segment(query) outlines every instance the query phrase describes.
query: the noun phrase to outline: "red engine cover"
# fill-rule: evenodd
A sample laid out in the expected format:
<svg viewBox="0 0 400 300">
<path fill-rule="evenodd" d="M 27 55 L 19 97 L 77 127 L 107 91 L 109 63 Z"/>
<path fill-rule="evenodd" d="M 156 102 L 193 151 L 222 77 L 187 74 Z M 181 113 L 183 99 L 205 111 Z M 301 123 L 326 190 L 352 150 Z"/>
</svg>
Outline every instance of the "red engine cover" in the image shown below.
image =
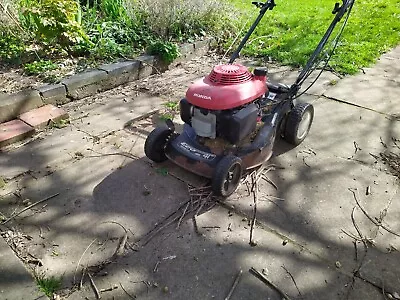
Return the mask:
<svg viewBox="0 0 400 300">
<path fill-rule="evenodd" d="M 219 65 L 215 67 L 209 75 L 197 81 L 191 85 L 186 93 L 186 98 L 191 104 L 205 109 L 214 110 L 224 110 L 236 108 L 253 101 L 267 92 L 266 80 L 266 76 L 255 76 L 249 72 L 245 66 L 238 64 L 228 64 L 226 65 Z"/>
</svg>

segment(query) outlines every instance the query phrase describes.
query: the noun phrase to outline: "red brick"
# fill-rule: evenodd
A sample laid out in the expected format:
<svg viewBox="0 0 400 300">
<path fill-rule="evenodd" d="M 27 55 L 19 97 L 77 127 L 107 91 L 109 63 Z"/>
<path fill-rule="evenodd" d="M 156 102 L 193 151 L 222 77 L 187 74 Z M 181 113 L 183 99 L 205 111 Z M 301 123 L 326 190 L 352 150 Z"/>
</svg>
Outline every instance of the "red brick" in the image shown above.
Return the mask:
<svg viewBox="0 0 400 300">
<path fill-rule="evenodd" d="M 57 122 L 63 119 L 68 119 L 68 114 L 62 109 L 49 104 L 36 109 L 34 109 L 19 116 L 19 119 L 23 121 L 31 126 L 35 128 L 42 128 L 49 125 L 50 121 Z"/>
<path fill-rule="evenodd" d="M 34 128 L 19 120 L 14 120 L 0 124 L 0 147 L 22 140 L 27 137 L 31 136 L 34 132 Z"/>
</svg>

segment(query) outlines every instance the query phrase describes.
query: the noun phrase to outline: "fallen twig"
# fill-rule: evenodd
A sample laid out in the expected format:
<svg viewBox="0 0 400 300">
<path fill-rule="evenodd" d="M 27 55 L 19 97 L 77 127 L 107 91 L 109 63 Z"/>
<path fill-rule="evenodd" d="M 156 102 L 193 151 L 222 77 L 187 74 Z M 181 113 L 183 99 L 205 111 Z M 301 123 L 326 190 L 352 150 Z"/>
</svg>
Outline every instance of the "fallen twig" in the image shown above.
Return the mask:
<svg viewBox="0 0 400 300">
<path fill-rule="evenodd" d="M 153 273 L 156 273 L 158 269 L 158 267 L 161 262 L 159 261 L 157 261 L 153 270 Z"/>
<path fill-rule="evenodd" d="M 253 214 L 251 222 L 250 234 L 250 238 L 249 243 L 251 246 L 255 246 L 257 245 L 255 241 L 253 239 L 253 235 L 254 227 L 256 220 L 257 208 L 257 204 L 258 190 L 256 174 L 252 176 L 253 186 L 251 190 L 252 190 L 253 198 L 253 202 L 254 206 L 253 209 Z"/>
<path fill-rule="evenodd" d="M 230 300 L 231 296 L 233 295 L 234 291 L 238 284 L 242 274 L 242 270 L 240 270 L 236 277 L 234 282 L 226 298 L 224 299 L 226 300 Z"/>
<path fill-rule="evenodd" d="M 388 232 L 396 236 L 400 237 L 400 235 L 389 228 L 382 224 L 382 222 L 378 222 L 369 215 L 365 209 L 361 206 L 354 190 L 349 188 L 349 189 L 353 194 L 353 196 L 357 204 L 357 205 L 368 219 L 375 225 L 382 228 Z"/>
<path fill-rule="evenodd" d="M 75 285 L 76 282 L 76 274 L 82 259 L 83 258 L 85 254 L 94 242 L 98 240 L 97 239 L 96 237 L 87 247 L 84 251 L 79 260 L 78 261 L 74 274 L 73 281 Z"/>
<path fill-rule="evenodd" d="M 96 299 L 100 299 L 101 297 L 101 295 L 89 271 L 87 274 L 89 278 L 92 288 L 95 294 Z"/>
<path fill-rule="evenodd" d="M 123 291 L 132 299 L 136 299 L 136 296 L 133 296 L 128 293 L 125 289 L 121 283 L 119 283 Z"/>
<path fill-rule="evenodd" d="M 178 222 L 176 229 L 179 229 L 181 223 L 186 214 L 186 212 L 190 204 L 190 202 L 187 202 L 187 204 Z"/>
<path fill-rule="evenodd" d="M 128 234 L 126 231 L 125 233 L 120 239 L 120 241 L 116 250 L 113 256 L 113 257 L 117 257 L 123 255 L 125 247 L 127 242 Z"/>
<path fill-rule="evenodd" d="M 276 291 L 285 299 L 288 300 L 290 300 L 290 297 L 278 287 L 270 281 L 261 273 L 254 268 L 253 267 L 249 269 L 249 272 L 263 282 L 274 289 Z"/>
<path fill-rule="evenodd" d="M 86 268 L 83 268 L 82 273 L 81 279 L 79 284 L 78 289 L 81 290 L 83 286 L 83 281 L 86 274 Z"/>
<path fill-rule="evenodd" d="M 14 214 L 6 220 L 1 223 L 3 225 L 7 223 L 23 213 L 24 212 L 37 205 L 44 202 L 56 197 L 59 195 L 60 195 L 60 193 L 56 193 L 56 194 L 50 196 L 36 202 L 26 207 L 19 212 L 15 214 Z"/>
<path fill-rule="evenodd" d="M 101 289 L 100 292 L 101 293 L 112 291 L 115 289 L 118 289 L 118 286 L 112 286 L 112 287 L 104 289 Z"/>
<path fill-rule="evenodd" d="M 303 297 L 299 289 L 295 280 L 293 276 L 287 268 L 283 265 L 281 266 L 291 278 L 298 292 L 300 297 L 302 298 Z"/>
</svg>

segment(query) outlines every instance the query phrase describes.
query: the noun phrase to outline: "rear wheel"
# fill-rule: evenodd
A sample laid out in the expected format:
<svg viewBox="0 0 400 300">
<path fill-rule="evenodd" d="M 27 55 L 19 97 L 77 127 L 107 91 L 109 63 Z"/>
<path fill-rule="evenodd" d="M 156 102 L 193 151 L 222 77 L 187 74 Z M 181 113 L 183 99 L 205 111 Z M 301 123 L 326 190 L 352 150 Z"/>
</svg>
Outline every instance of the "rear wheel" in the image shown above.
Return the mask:
<svg viewBox="0 0 400 300">
<path fill-rule="evenodd" d="M 165 127 L 157 127 L 149 134 L 145 142 L 144 149 L 146 156 L 150 159 L 155 162 L 160 163 L 167 160 L 165 152 L 165 148 L 167 144 L 169 138 L 172 132 L 169 128 Z"/>
<path fill-rule="evenodd" d="M 240 158 L 232 155 L 229 155 L 221 159 L 222 160 L 216 166 L 212 180 L 212 189 L 214 193 L 218 196 L 229 197 L 237 188 L 239 184 L 240 180 L 242 176 L 243 170 L 242 162 Z"/>
<path fill-rule="evenodd" d="M 298 103 L 288 115 L 287 118 L 284 135 L 284 139 L 291 144 L 296 146 L 300 144 L 304 140 L 308 134 L 313 120 L 314 114 L 314 109 L 312 105 L 307 103 Z"/>
</svg>

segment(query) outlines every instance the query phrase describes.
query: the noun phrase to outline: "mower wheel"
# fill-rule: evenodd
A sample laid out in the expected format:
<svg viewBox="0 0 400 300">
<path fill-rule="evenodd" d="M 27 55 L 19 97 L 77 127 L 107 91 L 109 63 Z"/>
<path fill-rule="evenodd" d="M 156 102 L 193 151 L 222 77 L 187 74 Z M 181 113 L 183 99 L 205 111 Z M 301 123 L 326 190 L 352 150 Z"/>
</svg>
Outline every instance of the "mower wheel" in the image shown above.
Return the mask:
<svg viewBox="0 0 400 300">
<path fill-rule="evenodd" d="M 243 171 L 242 160 L 238 157 L 231 155 L 229 155 L 221 159 L 222 160 L 216 166 L 212 180 L 211 186 L 213 191 L 215 195 L 219 196 L 228 197 L 235 191 L 239 184 Z"/>
<path fill-rule="evenodd" d="M 145 142 L 144 148 L 145 154 L 148 158 L 157 163 L 160 163 L 167 160 L 165 152 L 165 148 L 169 138 L 172 132 L 168 127 L 164 126 L 160 126 L 155 128 L 148 136 Z"/>
<path fill-rule="evenodd" d="M 291 111 L 287 117 L 285 129 L 284 134 L 284 139 L 291 144 L 296 146 L 300 144 L 304 140 L 308 134 L 313 120 L 314 114 L 314 109 L 312 105 L 308 103 L 298 103 Z"/>
</svg>

